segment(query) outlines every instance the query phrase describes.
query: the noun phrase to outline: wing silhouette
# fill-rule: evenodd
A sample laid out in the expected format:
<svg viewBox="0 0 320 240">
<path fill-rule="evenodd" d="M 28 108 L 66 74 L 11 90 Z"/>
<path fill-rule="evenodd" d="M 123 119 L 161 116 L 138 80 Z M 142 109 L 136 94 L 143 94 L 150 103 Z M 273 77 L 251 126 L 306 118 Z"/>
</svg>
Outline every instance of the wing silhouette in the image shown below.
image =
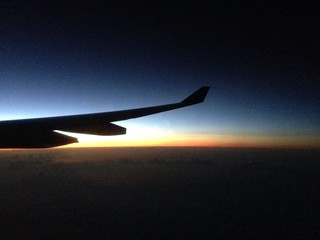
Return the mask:
<svg viewBox="0 0 320 240">
<path fill-rule="evenodd" d="M 61 116 L 44 118 L 24 119 L 4 121 L 0 121 L 0 148 L 45 148 L 59 146 L 78 142 L 78 139 L 73 137 L 67 136 L 63 134 L 55 132 L 55 130 L 87 134 L 102 135 L 104 136 L 126 134 L 126 128 L 111 123 L 118 121 L 141 117 L 166 111 L 172 110 L 185 107 L 203 102 L 209 90 L 209 87 L 202 87 L 181 102 L 163 105 L 141 108 L 117 111 L 96 113 L 79 115 Z"/>
</svg>

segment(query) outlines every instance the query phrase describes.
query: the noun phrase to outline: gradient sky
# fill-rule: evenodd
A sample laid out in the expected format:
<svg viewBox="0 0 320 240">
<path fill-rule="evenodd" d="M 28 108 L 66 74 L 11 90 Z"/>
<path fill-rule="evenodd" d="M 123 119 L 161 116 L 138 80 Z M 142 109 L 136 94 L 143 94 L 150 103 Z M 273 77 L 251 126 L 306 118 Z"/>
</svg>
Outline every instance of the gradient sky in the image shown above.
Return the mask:
<svg viewBox="0 0 320 240">
<path fill-rule="evenodd" d="M 105 3 L 66 1 L 60 3 L 13 1 L 1 3 L 0 32 L 0 96 L 1 120 L 67 115 L 127 109 L 169 103 L 181 100 L 201 86 L 210 85 L 211 89 L 204 104 L 143 118 L 115 123 L 127 128 L 127 135 L 104 138 L 80 137 L 81 146 L 150 146 L 231 146 L 320 147 L 320 82 L 320 58 L 320 25 L 319 8 L 311 1 L 299 4 L 293 3 L 273 3 L 258 1 L 248 4 L 225 1 L 197 1 L 181 4 L 169 2 L 160 4 L 152 1 L 125 2 L 117 1 Z"/>
</svg>

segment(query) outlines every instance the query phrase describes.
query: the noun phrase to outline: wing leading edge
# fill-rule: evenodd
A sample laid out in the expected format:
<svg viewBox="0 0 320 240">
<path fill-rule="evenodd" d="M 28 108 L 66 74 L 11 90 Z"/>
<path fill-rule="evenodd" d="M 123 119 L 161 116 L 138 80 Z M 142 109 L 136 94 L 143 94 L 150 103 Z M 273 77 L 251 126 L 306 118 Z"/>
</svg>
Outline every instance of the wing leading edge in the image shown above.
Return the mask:
<svg viewBox="0 0 320 240">
<path fill-rule="evenodd" d="M 0 124 L 0 148 L 43 148 L 59 146 L 77 142 L 79 141 L 75 138 L 67 136 L 53 131 L 58 130 L 70 132 L 82 133 L 100 135 L 117 135 L 126 133 L 126 129 L 112 123 L 118 121 L 141 117 L 166 111 L 168 111 L 193 105 L 203 102 L 209 90 L 209 87 L 202 87 L 186 98 L 182 101 L 177 103 L 141 108 L 117 111 L 78 115 L 65 116 L 42 118 L 1 121 Z"/>
</svg>

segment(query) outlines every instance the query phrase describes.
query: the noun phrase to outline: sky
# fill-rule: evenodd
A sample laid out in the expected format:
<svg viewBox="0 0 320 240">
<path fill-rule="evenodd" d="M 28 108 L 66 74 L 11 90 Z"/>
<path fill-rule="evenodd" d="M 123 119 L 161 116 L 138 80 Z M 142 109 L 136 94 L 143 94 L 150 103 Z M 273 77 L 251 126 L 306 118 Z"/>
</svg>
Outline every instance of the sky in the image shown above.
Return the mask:
<svg viewBox="0 0 320 240">
<path fill-rule="evenodd" d="M 127 128 L 127 136 L 97 137 L 78 135 L 80 143 L 75 146 L 216 146 L 320 148 L 320 101 L 319 97 L 320 19 L 316 2 L 280 1 L 275 3 L 267 1 L 254 1 L 250 3 L 226 1 L 190 1 L 183 3 L 172 1 L 107 1 L 103 2 L 55 1 L 9 1 L 0 4 L 1 11 L 0 16 L 0 120 L 31 118 L 111 111 L 157 105 L 180 101 L 203 85 L 211 87 L 205 102 L 199 105 L 137 119 L 117 122 L 116 124 Z"/>
</svg>

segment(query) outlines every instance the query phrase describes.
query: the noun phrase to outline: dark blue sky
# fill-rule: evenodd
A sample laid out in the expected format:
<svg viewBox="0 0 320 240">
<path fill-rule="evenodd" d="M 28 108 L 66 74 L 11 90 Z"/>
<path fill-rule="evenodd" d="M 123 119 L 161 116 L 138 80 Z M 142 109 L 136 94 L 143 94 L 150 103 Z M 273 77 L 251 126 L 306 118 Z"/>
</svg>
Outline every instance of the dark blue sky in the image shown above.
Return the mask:
<svg viewBox="0 0 320 240">
<path fill-rule="evenodd" d="M 320 138 L 319 62 L 320 50 L 320 27 L 319 8 L 311 1 L 304 3 L 272 3 L 259 1 L 249 4 L 228 2 L 196 1 L 182 4 L 167 2 L 140 1 L 136 2 L 108 1 L 104 3 L 65 1 L 60 3 L 12 1 L 1 4 L 0 41 L 1 120 L 107 111 L 174 102 L 181 99 L 203 85 L 212 86 L 205 104 L 186 109 L 122 123 L 129 131 L 145 131 L 163 134 L 161 141 L 166 143 L 172 141 L 163 139 L 165 135 L 176 137 L 176 141 L 188 140 L 196 144 L 204 139 L 214 145 L 219 143 L 219 138 L 223 138 L 225 143 L 235 144 L 259 141 L 274 145 L 280 143 L 287 144 L 299 142 L 303 145 L 319 146 L 317 142 Z"/>
</svg>

